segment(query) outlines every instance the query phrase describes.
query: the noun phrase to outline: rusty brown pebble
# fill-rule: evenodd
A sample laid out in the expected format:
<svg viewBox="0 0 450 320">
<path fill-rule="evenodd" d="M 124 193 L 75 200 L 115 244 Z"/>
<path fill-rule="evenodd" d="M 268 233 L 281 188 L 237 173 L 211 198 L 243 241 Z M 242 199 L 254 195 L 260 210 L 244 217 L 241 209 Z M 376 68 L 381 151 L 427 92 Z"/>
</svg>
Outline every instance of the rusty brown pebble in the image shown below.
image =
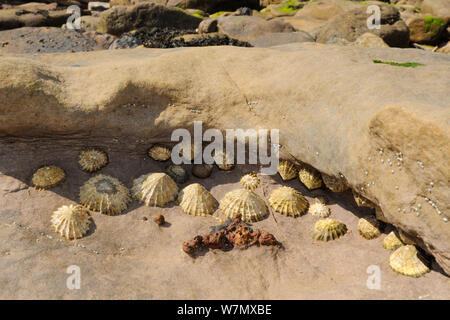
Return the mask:
<svg viewBox="0 0 450 320">
<path fill-rule="evenodd" d="M 200 178 L 206 178 L 210 176 L 213 169 L 213 165 L 209 164 L 194 164 L 192 168 L 192 174 L 197 177 Z"/>
<path fill-rule="evenodd" d="M 163 215 L 158 215 L 154 218 L 154 222 L 161 226 L 162 225 L 165 223 L 165 219 Z"/>
</svg>

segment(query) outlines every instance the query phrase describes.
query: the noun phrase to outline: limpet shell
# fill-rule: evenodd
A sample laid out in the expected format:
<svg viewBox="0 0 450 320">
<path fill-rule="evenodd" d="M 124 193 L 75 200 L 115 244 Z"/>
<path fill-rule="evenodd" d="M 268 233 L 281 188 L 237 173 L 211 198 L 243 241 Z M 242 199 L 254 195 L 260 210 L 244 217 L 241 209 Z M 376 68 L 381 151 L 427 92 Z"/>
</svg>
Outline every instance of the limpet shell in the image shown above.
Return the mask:
<svg viewBox="0 0 450 320">
<path fill-rule="evenodd" d="M 367 216 L 359 219 L 358 226 L 358 233 L 364 238 L 368 240 L 374 239 L 379 237 L 381 234 L 380 227 L 381 227 L 380 223 L 375 217 L 371 216 Z"/>
<path fill-rule="evenodd" d="M 328 218 L 326 219 L 318 220 L 315 224 L 311 230 L 311 234 L 314 240 L 318 240 L 326 242 L 330 240 L 334 240 L 346 234 L 347 230 L 346 225 L 338 221 L 333 219 Z"/>
<path fill-rule="evenodd" d="M 130 193 L 128 189 L 117 179 L 108 175 L 99 174 L 89 179 L 84 185 L 80 187 L 80 203 L 89 209 L 109 215 L 115 215 L 119 214 L 127 208 L 127 204 L 131 201 Z"/>
<path fill-rule="evenodd" d="M 425 274 L 430 271 L 430 270 L 426 264 L 427 263 L 424 257 L 420 253 L 414 245 L 406 245 L 400 247 L 393 252 L 389 258 L 389 266 L 396 272 L 400 274 L 408 276 L 417 278 Z"/>
<path fill-rule="evenodd" d="M 270 196 L 269 201 L 270 206 L 276 211 L 286 216 L 290 216 L 295 217 L 299 216 L 307 211 L 309 203 L 306 198 L 298 191 L 293 188 L 284 186 L 273 191 Z"/>
<path fill-rule="evenodd" d="M 133 195 L 136 199 L 143 202 L 148 206 L 164 206 L 168 203 L 175 200 L 177 196 L 178 192 L 178 187 L 176 183 L 168 175 L 164 173 L 159 172 L 157 173 L 151 173 L 142 175 L 133 181 L 133 185 L 132 189 Z"/>
<path fill-rule="evenodd" d="M 278 168 L 278 172 L 280 175 L 283 181 L 286 181 L 294 179 L 297 175 L 298 170 L 294 164 L 287 160 L 284 160 L 279 162 Z"/>
<path fill-rule="evenodd" d="M 256 193 L 250 190 L 244 189 L 239 189 L 228 192 L 220 202 L 219 207 L 223 214 L 229 218 L 234 218 L 238 214 L 242 214 L 242 220 L 246 222 L 254 222 L 262 220 L 268 213 L 264 200 L 259 197 Z"/>
<path fill-rule="evenodd" d="M 201 185 L 197 183 L 189 185 L 183 189 L 180 193 L 178 197 L 179 204 L 182 210 L 187 214 L 194 216 L 206 216 L 210 215 L 216 211 L 217 207 L 217 202 L 215 198 Z"/>
<path fill-rule="evenodd" d="M 353 196 L 356 203 L 359 207 L 365 207 L 372 208 L 376 208 L 376 205 L 372 202 L 360 194 L 352 190 Z"/>
<path fill-rule="evenodd" d="M 166 161 L 170 159 L 171 157 L 171 150 L 166 147 L 157 145 L 155 145 L 148 150 L 148 154 L 153 160 L 160 161 Z"/>
<path fill-rule="evenodd" d="M 220 151 L 214 154 L 214 160 L 217 166 L 222 170 L 231 170 L 234 166 L 234 160 L 229 153 Z"/>
<path fill-rule="evenodd" d="M 57 185 L 63 181 L 66 176 L 64 170 L 59 167 L 52 165 L 44 166 L 40 168 L 34 173 L 32 178 L 32 182 L 35 188 L 40 189 L 48 189 Z"/>
<path fill-rule="evenodd" d="M 404 244 L 398 236 L 396 232 L 394 231 L 392 231 L 383 239 L 382 244 L 383 248 L 387 249 L 388 250 L 394 250 L 404 245 Z"/>
<path fill-rule="evenodd" d="M 95 148 L 91 148 L 82 151 L 79 156 L 79 164 L 82 170 L 89 172 L 94 172 L 99 170 L 104 167 L 108 164 L 108 155 L 103 151 Z"/>
<path fill-rule="evenodd" d="M 326 218 L 330 216 L 331 212 L 330 213 L 330 208 L 324 203 L 319 201 L 311 204 L 308 210 L 308 213 L 315 217 L 320 218 Z"/>
<path fill-rule="evenodd" d="M 68 206 L 64 205 L 53 212 L 51 219 L 52 226 L 54 227 L 55 232 L 59 233 L 63 237 L 69 240 L 81 238 L 88 232 L 91 221 L 90 219 L 89 210 L 80 205 L 72 205 L 72 204 Z"/>
<path fill-rule="evenodd" d="M 188 175 L 186 171 L 182 166 L 178 165 L 171 165 L 167 167 L 166 172 L 175 182 L 181 184 L 187 181 L 188 177 Z"/>
<path fill-rule="evenodd" d="M 260 180 L 255 173 L 251 173 L 243 176 L 240 180 L 241 185 L 246 189 L 253 191 L 259 187 L 260 185 Z"/>
<path fill-rule="evenodd" d="M 305 167 L 304 167 L 299 170 L 298 176 L 300 181 L 301 182 L 309 189 L 307 190 L 312 190 L 317 189 L 322 187 L 323 183 L 322 184 L 322 179 L 320 173 L 314 169 Z"/>
<path fill-rule="evenodd" d="M 322 179 L 324 183 L 327 188 L 334 192 L 343 192 L 349 189 L 349 187 L 345 179 L 332 176 L 322 173 Z"/>
</svg>

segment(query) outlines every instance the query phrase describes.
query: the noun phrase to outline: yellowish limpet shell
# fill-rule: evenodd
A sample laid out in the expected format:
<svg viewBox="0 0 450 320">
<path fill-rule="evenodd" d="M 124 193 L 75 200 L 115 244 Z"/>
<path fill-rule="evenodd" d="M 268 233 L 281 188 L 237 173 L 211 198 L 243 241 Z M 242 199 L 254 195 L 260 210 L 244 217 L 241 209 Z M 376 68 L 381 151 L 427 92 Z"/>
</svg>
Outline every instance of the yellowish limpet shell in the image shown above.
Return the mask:
<svg viewBox="0 0 450 320">
<path fill-rule="evenodd" d="M 64 170 L 54 165 L 46 166 L 40 168 L 34 173 L 32 178 L 32 182 L 35 188 L 40 189 L 48 189 L 57 185 L 63 181 L 66 176 Z"/>
<path fill-rule="evenodd" d="M 358 226 L 358 231 L 359 235 L 368 240 L 374 239 L 379 237 L 381 235 L 380 226 L 380 222 L 374 217 L 370 216 L 366 216 L 359 219 Z"/>
<path fill-rule="evenodd" d="M 412 277 L 418 278 L 430 271 L 430 270 L 424 262 L 425 260 L 418 251 L 414 245 L 406 245 L 400 247 L 394 251 L 391 255 L 389 259 L 389 264 L 392 269 L 396 272 L 400 274 Z"/>
<path fill-rule="evenodd" d="M 255 173 L 251 173 L 243 176 L 240 181 L 241 185 L 246 189 L 253 191 L 259 187 L 260 185 L 260 180 Z"/>
<path fill-rule="evenodd" d="M 164 206 L 168 203 L 175 200 L 178 194 L 178 187 L 171 177 L 164 173 L 159 172 L 155 173 L 145 174 L 134 180 L 132 189 L 133 195 L 136 199 L 143 202 L 148 206 Z"/>
<path fill-rule="evenodd" d="M 219 151 L 221 152 L 217 152 L 214 156 L 214 160 L 217 166 L 222 170 L 229 170 L 233 169 L 234 165 L 234 160 L 229 153 L 225 152 L 226 153 Z"/>
<path fill-rule="evenodd" d="M 55 232 L 59 233 L 63 237 L 69 240 L 81 238 L 88 232 L 91 221 L 90 219 L 89 210 L 80 205 L 72 205 L 72 204 L 68 206 L 64 205 L 52 213 L 51 222 L 54 228 Z"/>
<path fill-rule="evenodd" d="M 324 183 L 327 188 L 334 192 L 343 192 L 349 189 L 349 187 L 345 180 L 345 179 L 332 176 L 322 173 L 322 179 Z"/>
<path fill-rule="evenodd" d="M 170 159 L 171 157 L 171 150 L 170 150 L 166 147 L 157 145 L 152 147 L 148 150 L 148 155 L 153 159 L 157 161 L 166 161 Z"/>
<path fill-rule="evenodd" d="M 212 196 L 210 192 L 201 185 L 197 183 L 195 183 L 187 186 L 181 191 L 178 197 L 179 204 L 182 210 L 187 214 L 194 216 L 207 216 L 213 214 L 217 208 L 217 203 L 216 199 Z"/>
<path fill-rule="evenodd" d="M 338 221 L 333 219 L 327 218 L 328 219 L 323 219 L 316 222 L 311 231 L 311 234 L 314 240 L 318 240 L 326 242 L 330 240 L 334 240 L 346 234 L 347 230 L 346 225 Z"/>
<path fill-rule="evenodd" d="M 84 185 L 80 187 L 80 203 L 89 209 L 109 215 L 116 215 L 121 213 L 127 208 L 127 204 L 131 201 L 130 192 L 118 179 L 107 175 L 100 174 L 89 179 Z"/>
<path fill-rule="evenodd" d="M 309 189 L 307 190 L 312 190 L 317 189 L 322 187 L 322 179 L 320 173 L 314 169 L 304 167 L 299 170 L 298 176 L 300 181 L 301 182 Z"/>
<path fill-rule="evenodd" d="M 365 207 L 372 208 L 376 208 L 376 205 L 372 202 L 363 196 L 353 190 L 352 189 L 353 196 L 356 203 L 359 207 Z"/>
<path fill-rule="evenodd" d="M 394 231 L 392 231 L 383 239 L 382 244 L 383 248 L 387 249 L 388 250 L 394 250 L 404 245 L 404 244 L 399 237 L 398 237 L 396 232 Z"/>
<path fill-rule="evenodd" d="M 256 193 L 250 190 L 244 189 L 239 189 L 228 192 L 220 202 L 219 208 L 226 217 L 230 218 L 234 218 L 238 214 L 242 214 L 242 220 L 246 222 L 254 222 L 262 220 L 268 213 L 264 200 L 259 197 Z"/>
<path fill-rule="evenodd" d="M 297 175 L 298 171 L 295 165 L 289 161 L 288 160 L 284 160 L 279 162 L 278 168 L 278 172 L 280 175 L 283 181 L 286 181 L 294 179 Z"/>
<path fill-rule="evenodd" d="M 293 188 L 284 186 L 273 191 L 270 196 L 269 201 L 270 206 L 277 212 L 287 216 L 297 217 L 306 212 L 309 204 L 306 198 L 298 191 Z"/>
<path fill-rule="evenodd" d="M 82 170 L 89 172 L 94 172 L 99 170 L 104 167 L 108 164 L 108 158 L 107 154 L 103 151 L 95 148 L 90 149 L 82 151 L 79 156 L 79 164 Z"/>
<path fill-rule="evenodd" d="M 320 218 L 326 218 L 330 216 L 331 212 L 330 213 L 330 208 L 325 204 L 322 202 L 316 202 L 311 204 L 308 210 L 308 213 L 315 217 Z"/>
</svg>

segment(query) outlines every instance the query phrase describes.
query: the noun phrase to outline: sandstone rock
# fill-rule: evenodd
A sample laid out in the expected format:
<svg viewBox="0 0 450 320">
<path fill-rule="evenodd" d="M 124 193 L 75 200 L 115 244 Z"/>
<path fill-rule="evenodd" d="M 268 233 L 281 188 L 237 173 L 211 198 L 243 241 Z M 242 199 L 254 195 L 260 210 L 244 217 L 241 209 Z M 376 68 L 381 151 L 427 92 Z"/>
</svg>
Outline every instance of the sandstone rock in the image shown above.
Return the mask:
<svg viewBox="0 0 450 320">
<path fill-rule="evenodd" d="M 146 3 L 134 6 L 116 6 L 102 13 L 102 20 L 98 28 L 99 32 L 119 35 L 125 32 L 144 27 L 174 28 L 184 30 L 193 30 L 197 28 L 202 19 L 189 15 L 178 9 L 172 8 L 167 8 L 163 6 Z"/>
<path fill-rule="evenodd" d="M 0 10 L 0 30 L 5 30 L 24 27 L 37 27 L 50 26 L 59 27 L 67 21 L 67 19 L 70 15 L 64 10 L 43 10 L 39 9 L 39 5 L 28 9 L 24 9 L 16 8 L 14 9 Z"/>
<path fill-rule="evenodd" d="M 215 19 L 205 19 L 207 20 L 203 20 L 199 25 L 198 29 L 198 33 L 203 34 L 201 33 L 206 33 L 217 32 L 218 30 L 217 26 L 218 24 L 217 20 Z"/>
<path fill-rule="evenodd" d="M 354 45 L 356 45 L 368 48 L 378 48 L 389 47 L 383 40 L 383 39 L 372 33 L 367 32 L 358 37 L 354 43 Z"/>
<path fill-rule="evenodd" d="M 447 42 L 446 44 L 439 48 L 438 48 L 436 52 L 440 53 L 449 54 L 450 54 L 450 42 Z"/>
<path fill-rule="evenodd" d="M 177 7 L 185 9 L 199 9 L 204 11 L 208 13 L 213 13 L 221 11 L 233 11 L 241 7 L 248 7 L 254 9 L 259 9 L 259 0 L 168 0 L 167 5 L 169 7 Z"/>
<path fill-rule="evenodd" d="M 278 20 L 271 20 L 267 21 L 259 17 L 253 16 L 229 16 L 218 18 L 218 31 L 231 37 L 236 38 L 242 41 L 250 41 L 264 34 L 271 33 L 292 32 L 296 30 L 288 23 Z"/>
<path fill-rule="evenodd" d="M 88 10 L 93 11 L 102 11 L 106 10 L 110 8 L 110 4 L 109 3 L 94 1 L 88 3 Z"/>
<path fill-rule="evenodd" d="M 165 5 L 167 4 L 167 0 L 110 0 L 109 3 L 111 8 L 115 6 L 132 6 L 145 3 L 151 3 L 161 5 Z"/>
<path fill-rule="evenodd" d="M 381 25 L 380 29 L 375 29 L 369 30 L 367 26 L 367 20 L 369 16 L 366 11 L 366 7 L 353 9 L 333 18 L 325 25 L 321 29 L 317 35 L 317 42 L 325 43 L 333 36 L 339 36 L 351 42 L 355 41 L 357 37 L 367 32 L 371 32 L 381 37 L 389 46 L 400 47 L 407 47 L 409 44 L 409 30 L 405 23 L 400 19 L 400 15 L 398 10 L 392 6 L 388 5 L 380 5 L 381 11 Z"/>
<path fill-rule="evenodd" d="M 314 42 L 314 40 L 308 33 L 300 31 L 295 32 L 277 33 L 270 33 L 264 34 L 250 41 L 250 44 L 255 47 L 269 47 L 281 45 L 291 43 L 310 42 Z"/>
<path fill-rule="evenodd" d="M 98 45 L 105 49 L 108 49 L 112 43 L 116 40 L 116 37 L 112 35 L 99 33 L 95 31 L 87 31 L 83 33 L 84 36 L 95 41 Z"/>
<path fill-rule="evenodd" d="M 421 8 L 423 13 L 427 13 L 431 14 L 435 16 L 446 17 L 450 17 L 450 0 L 423 0 L 423 1 L 420 7 Z"/>
<path fill-rule="evenodd" d="M 419 17 L 414 17 L 407 20 L 406 23 L 408 25 L 410 32 L 410 40 L 413 42 L 423 44 L 438 44 L 443 36 L 446 32 L 447 21 L 443 19 L 438 17 L 425 16 L 417 16 Z"/>
</svg>

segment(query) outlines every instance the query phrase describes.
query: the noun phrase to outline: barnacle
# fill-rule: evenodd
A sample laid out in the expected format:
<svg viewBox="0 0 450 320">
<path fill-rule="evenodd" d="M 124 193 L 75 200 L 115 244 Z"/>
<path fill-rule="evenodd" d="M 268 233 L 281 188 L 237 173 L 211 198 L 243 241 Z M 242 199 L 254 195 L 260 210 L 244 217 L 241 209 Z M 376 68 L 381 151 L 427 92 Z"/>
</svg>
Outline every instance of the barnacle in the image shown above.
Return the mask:
<svg viewBox="0 0 450 320">
<path fill-rule="evenodd" d="M 344 178 L 340 178 L 332 176 L 322 173 L 322 179 L 324 183 L 327 188 L 334 192 L 343 192 L 349 189 L 349 187 L 347 183 Z"/>
<path fill-rule="evenodd" d="M 190 215 L 195 216 L 207 216 L 213 214 L 217 207 L 217 202 L 215 198 L 201 185 L 197 183 L 189 185 L 182 190 L 179 195 L 178 199 L 180 206 L 184 212 Z"/>
<path fill-rule="evenodd" d="M 32 178 L 32 182 L 35 188 L 40 189 L 48 189 L 57 185 L 63 181 L 66 176 L 64 170 L 54 165 L 44 166 L 40 168 L 34 173 Z"/>
<path fill-rule="evenodd" d="M 378 238 L 381 234 L 379 221 L 374 217 L 372 216 L 367 216 L 359 219 L 358 226 L 358 233 L 364 238 L 368 240 Z"/>
<path fill-rule="evenodd" d="M 398 235 L 395 231 L 391 231 L 383 240 L 382 243 L 383 248 L 387 249 L 388 250 L 394 250 L 404 245 L 404 244 L 398 236 Z"/>
<path fill-rule="evenodd" d="M 330 209 L 327 205 L 322 202 L 316 202 L 311 204 L 308 210 L 308 213 L 315 217 L 322 218 L 326 218 L 330 216 Z"/>
<path fill-rule="evenodd" d="M 174 181 L 168 175 L 164 173 L 159 172 L 155 173 L 145 174 L 134 180 L 132 189 L 133 195 L 137 200 L 142 201 L 148 206 L 163 206 L 170 202 L 175 200 L 178 193 L 178 187 Z"/>
<path fill-rule="evenodd" d="M 158 145 L 155 145 L 148 150 L 148 155 L 153 159 L 159 161 L 166 161 L 171 158 L 171 151 L 166 147 Z"/>
<path fill-rule="evenodd" d="M 51 222 L 53 226 L 55 231 L 68 240 L 80 238 L 88 232 L 91 221 L 90 219 L 89 210 L 85 208 L 80 205 L 72 205 L 72 204 L 68 206 L 64 205 L 52 213 Z"/>
<path fill-rule="evenodd" d="M 84 150 L 80 153 L 79 158 L 79 164 L 82 170 L 89 172 L 94 172 L 99 170 L 108 164 L 108 158 L 107 154 L 103 151 L 95 148 L 89 148 L 91 149 Z"/>
<path fill-rule="evenodd" d="M 251 173 L 243 176 L 240 181 L 241 185 L 242 185 L 247 189 L 253 191 L 259 187 L 260 185 L 260 180 L 255 173 Z"/>
<path fill-rule="evenodd" d="M 315 224 L 311 230 L 311 234 L 314 240 L 318 240 L 326 242 L 330 240 L 334 240 L 346 234 L 347 230 L 346 225 L 340 222 L 333 219 L 328 218 L 326 219 L 318 220 Z"/>
<path fill-rule="evenodd" d="M 295 178 L 298 172 L 296 166 L 288 160 L 284 160 L 279 162 L 278 168 L 278 172 L 280 175 L 283 181 L 287 181 Z"/>
<path fill-rule="evenodd" d="M 273 191 L 269 199 L 269 204 L 275 211 L 280 213 L 286 216 L 290 216 L 295 217 L 299 216 L 307 210 L 309 204 L 305 197 L 298 191 L 293 188 L 284 186 Z"/>
<path fill-rule="evenodd" d="M 84 185 L 80 187 L 80 203 L 91 210 L 100 212 L 109 215 L 115 215 L 119 214 L 127 208 L 127 204 L 131 201 L 129 190 L 117 179 L 107 175 L 100 174 L 89 179 Z"/>
<path fill-rule="evenodd" d="M 314 169 L 305 167 L 302 167 L 299 171 L 298 175 L 300 182 L 302 182 L 308 189 L 309 190 L 317 189 L 322 187 L 322 179 L 319 172 Z"/>
<path fill-rule="evenodd" d="M 408 276 L 417 278 L 425 274 L 430 271 L 430 270 L 426 264 L 428 263 L 425 259 L 420 253 L 414 245 L 406 245 L 400 247 L 394 251 L 391 255 L 389 259 L 389 264 L 392 269 L 396 272 L 400 274 Z"/>
<path fill-rule="evenodd" d="M 244 189 L 239 189 L 228 192 L 220 202 L 219 208 L 223 213 L 223 214 L 229 218 L 234 218 L 238 214 L 242 214 L 242 220 L 246 222 L 254 222 L 262 220 L 268 213 L 264 200 L 259 197 L 256 193 L 250 190 Z"/>
</svg>

